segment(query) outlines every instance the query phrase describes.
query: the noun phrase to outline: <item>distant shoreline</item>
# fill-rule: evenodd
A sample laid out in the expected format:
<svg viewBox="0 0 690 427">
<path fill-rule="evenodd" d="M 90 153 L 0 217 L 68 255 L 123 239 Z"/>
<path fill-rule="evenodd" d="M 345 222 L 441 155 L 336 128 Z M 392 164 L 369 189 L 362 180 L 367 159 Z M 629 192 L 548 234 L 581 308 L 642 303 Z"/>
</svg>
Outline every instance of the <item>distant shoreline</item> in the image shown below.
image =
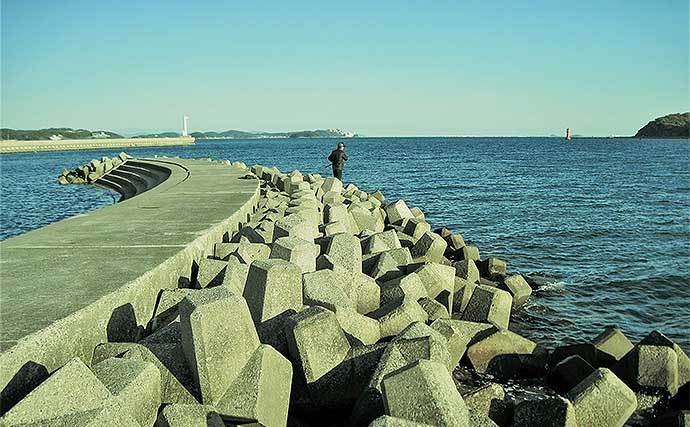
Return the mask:
<svg viewBox="0 0 690 427">
<path fill-rule="evenodd" d="M 128 138 L 96 139 L 66 139 L 57 141 L 49 140 L 4 140 L 0 142 L 0 154 L 36 152 L 63 151 L 82 150 L 110 148 L 148 147 L 165 146 L 173 146 L 192 145 L 196 140 L 192 137 L 179 137 L 177 138 Z"/>
</svg>

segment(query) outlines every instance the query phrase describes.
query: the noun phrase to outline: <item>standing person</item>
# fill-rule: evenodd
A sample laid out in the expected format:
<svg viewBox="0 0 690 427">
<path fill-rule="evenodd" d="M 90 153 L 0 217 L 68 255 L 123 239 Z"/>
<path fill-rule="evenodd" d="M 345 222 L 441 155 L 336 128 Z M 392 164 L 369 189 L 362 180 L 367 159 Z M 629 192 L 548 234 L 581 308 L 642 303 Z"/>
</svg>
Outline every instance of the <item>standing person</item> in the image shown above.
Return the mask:
<svg viewBox="0 0 690 427">
<path fill-rule="evenodd" d="M 344 150 L 344 143 L 338 143 L 336 149 L 332 151 L 328 158 L 328 159 L 332 164 L 333 176 L 341 181 L 342 181 L 342 178 L 344 166 L 344 162 L 348 160 L 348 157 Z"/>
</svg>

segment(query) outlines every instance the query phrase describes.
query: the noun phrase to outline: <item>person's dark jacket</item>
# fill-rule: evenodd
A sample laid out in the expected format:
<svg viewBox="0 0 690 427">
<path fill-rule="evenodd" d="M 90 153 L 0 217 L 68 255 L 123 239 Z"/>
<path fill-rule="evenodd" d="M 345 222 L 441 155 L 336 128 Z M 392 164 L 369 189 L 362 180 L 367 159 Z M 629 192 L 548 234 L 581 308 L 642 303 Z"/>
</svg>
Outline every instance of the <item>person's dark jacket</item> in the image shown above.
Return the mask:
<svg viewBox="0 0 690 427">
<path fill-rule="evenodd" d="M 344 162 L 348 160 L 348 158 L 344 151 L 336 149 L 329 155 L 328 159 L 332 164 L 334 169 L 341 170 L 344 168 Z"/>
</svg>

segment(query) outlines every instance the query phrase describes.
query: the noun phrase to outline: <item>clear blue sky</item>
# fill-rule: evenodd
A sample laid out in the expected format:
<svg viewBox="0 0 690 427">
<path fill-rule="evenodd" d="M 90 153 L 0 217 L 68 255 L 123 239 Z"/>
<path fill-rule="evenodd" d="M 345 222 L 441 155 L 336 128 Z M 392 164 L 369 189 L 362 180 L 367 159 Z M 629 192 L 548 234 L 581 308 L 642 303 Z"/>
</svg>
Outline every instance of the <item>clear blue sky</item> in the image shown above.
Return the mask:
<svg viewBox="0 0 690 427">
<path fill-rule="evenodd" d="M 189 113 L 193 130 L 290 130 L 339 127 L 370 135 L 536 135 L 561 134 L 566 127 L 581 135 L 631 134 L 653 117 L 689 109 L 689 13 L 687 0 L 469 1 L 349 1 L 345 2 L 231 1 L 2 0 L 2 127 L 18 128 L 64 126 L 127 132 L 143 130 L 179 130 L 182 113 Z"/>
</svg>

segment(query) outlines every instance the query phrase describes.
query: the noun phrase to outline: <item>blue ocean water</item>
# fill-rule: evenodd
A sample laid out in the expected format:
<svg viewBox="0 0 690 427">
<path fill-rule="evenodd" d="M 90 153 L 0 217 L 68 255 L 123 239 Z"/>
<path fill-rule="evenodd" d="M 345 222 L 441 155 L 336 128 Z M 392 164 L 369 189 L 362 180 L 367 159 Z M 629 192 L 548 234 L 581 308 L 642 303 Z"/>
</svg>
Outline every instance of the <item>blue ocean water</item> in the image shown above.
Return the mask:
<svg viewBox="0 0 690 427">
<path fill-rule="evenodd" d="M 567 142 L 560 138 L 362 138 L 345 140 L 350 160 L 346 164 L 345 179 L 366 190 L 380 189 L 390 201 L 403 197 L 409 205 L 422 207 L 433 227 L 444 226 L 463 234 L 466 240 L 479 246 L 482 256 L 497 256 L 509 261 L 509 270 L 528 274 L 537 273 L 550 277 L 550 283 L 537 290 L 528 306 L 516 314 L 514 329 L 547 346 L 593 339 L 606 325 L 618 325 L 635 342 L 654 329 L 664 332 L 690 353 L 690 140 L 577 139 Z M 6 238 L 88 210 L 114 202 L 116 195 L 90 186 L 59 186 L 55 180 L 63 167 L 73 168 L 101 155 L 116 155 L 117 150 L 0 155 L 1 194 L 0 238 Z M 140 157 L 171 156 L 238 160 L 279 166 L 280 170 L 328 173 L 326 158 L 337 141 L 315 139 L 225 140 L 199 141 L 195 146 L 128 149 L 129 154 Z"/>
</svg>

